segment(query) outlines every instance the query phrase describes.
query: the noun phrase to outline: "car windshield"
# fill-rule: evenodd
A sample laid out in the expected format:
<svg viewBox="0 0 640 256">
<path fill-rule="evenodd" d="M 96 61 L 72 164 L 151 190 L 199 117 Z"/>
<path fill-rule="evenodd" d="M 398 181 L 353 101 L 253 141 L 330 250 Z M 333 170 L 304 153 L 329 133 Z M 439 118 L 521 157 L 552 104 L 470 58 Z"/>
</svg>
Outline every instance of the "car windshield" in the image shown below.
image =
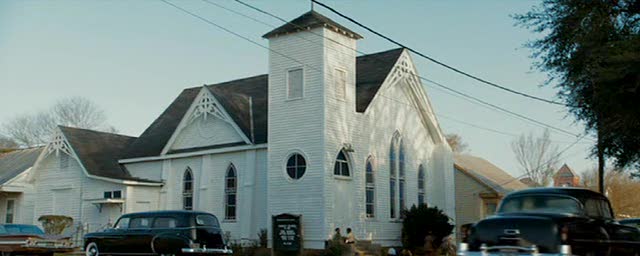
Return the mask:
<svg viewBox="0 0 640 256">
<path fill-rule="evenodd" d="M 522 196 L 506 198 L 502 203 L 498 212 L 501 213 L 535 212 L 548 213 L 559 213 L 578 214 L 582 211 L 580 205 L 576 200 L 566 197 L 539 195 L 533 195 L 531 196 Z"/>
<path fill-rule="evenodd" d="M 44 233 L 41 229 L 36 226 L 30 225 L 3 225 L 0 229 L 0 234 L 9 234 L 13 235 L 14 234 L 30 234 L 43 235 Z"/>
</svg>

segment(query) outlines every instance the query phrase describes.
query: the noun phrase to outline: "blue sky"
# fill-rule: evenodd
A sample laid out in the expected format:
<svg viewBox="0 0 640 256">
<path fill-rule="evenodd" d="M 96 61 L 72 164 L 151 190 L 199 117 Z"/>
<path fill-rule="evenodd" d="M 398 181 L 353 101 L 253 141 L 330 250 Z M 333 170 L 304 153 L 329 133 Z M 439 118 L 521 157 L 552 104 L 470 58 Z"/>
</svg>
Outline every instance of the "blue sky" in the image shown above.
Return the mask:
<svg viewBox="0 0 640 256">
<path fill-rule="evenodd" d="M 220 82 L 267 72 L 267 51 L 155 0 L 125 1 L 28 1 L 0 0 L 0 110 L 0 123 L 18 115 L 43 109 L 65 96 L 83 96 L 95 102 L 106 110 L 110 123 L 125 134 L 137 136 L 159 115 L 184 88 Z M 468 72 L 517 90 L 546 98 L 555 98 L 555 91 L 551 86 L 540 87 L 546 79 L 546 74 L 531 69 L 530 50 L 522 45 L 537 36 L 522 28 L 516 27 L 510 15 L 525 12 L 538 2 L 532 1 L 346 1 L 325 0 L 328 4 L 377 30 L 422 52 Z M 450 118 L 513 134 L 532 132 L 542 134 L 542 128 L 454 97 L 424 83 L 444 133 L 458 133 L 469 145 L 470 153 L 487 159 L 516 176 L 521 173 L 510 147 L 513 136 L 494 133 L 455 121 Z M 564 108 L 541 103 L 503 92 L 461 76 L 414 55 L 414 59 L 421 75 L 500 106 L 578 134 L 584 130 Z M 272 28 L 199 0 L 174 0 L 172 2 L 263 44 L 268 44 L 261 36 Z M 289 20 L 309 10 L 309 1 L 246 1 Z M 316 10 L 366 37 L 357 43 L 360 51 L 370 53 L 396 48 L 395 46 L 316 6 Z M 586 159 L 590 145 L 586 139 L 566 152 L 561 160 L 579 172 L 593 167 L 595 161 Z M 280 21 L 257 13 L 233 1 L 214 1 L 219 4 L 275 25 L 282 25 Z M 576 141 L 574 137 L 552 132 L 552 138 L 561 149 Z"/>
</svg>

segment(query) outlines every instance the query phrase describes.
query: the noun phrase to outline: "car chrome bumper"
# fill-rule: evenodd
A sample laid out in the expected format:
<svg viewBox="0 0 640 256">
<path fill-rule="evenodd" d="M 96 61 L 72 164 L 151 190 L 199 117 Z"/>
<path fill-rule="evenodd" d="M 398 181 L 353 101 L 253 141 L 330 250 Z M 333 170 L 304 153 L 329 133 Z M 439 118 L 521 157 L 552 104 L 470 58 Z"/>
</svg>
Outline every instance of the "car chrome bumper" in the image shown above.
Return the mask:
<svg viewBox="0 0 640 256">
<path fill-rule="evenodd" d="M 459 245 L 459 249 L 456 255 L 459 256 L 489 256 L 493 255 L 500 256 L 508 255 L 511 256 L 525 256 L 529 255 L 534 256 L 572 256 L 570 245 L 562 245 L 558 248 L 560 253 L 539 253 L 537 248 L 535 245 L 530 247 L 506 246 L 497 246 L 489 247 L 484 244 L 480 247 L 480 251 L 468 251 L 469 248 L 467 243 L 462 243 Z M 508 252 L 500 251 L 502 250 L 508 250 Z"/>
<path fill-rule="evenodd" d="M 184 253 L 191 254 L 191 253 L 196 254 L 231 254 L 234 252 L 230 249 L 224 248 L 225 249 L 221 249 L 201 248 L 184 248 L 181 250 L 183 254 Z"/>
</svg>

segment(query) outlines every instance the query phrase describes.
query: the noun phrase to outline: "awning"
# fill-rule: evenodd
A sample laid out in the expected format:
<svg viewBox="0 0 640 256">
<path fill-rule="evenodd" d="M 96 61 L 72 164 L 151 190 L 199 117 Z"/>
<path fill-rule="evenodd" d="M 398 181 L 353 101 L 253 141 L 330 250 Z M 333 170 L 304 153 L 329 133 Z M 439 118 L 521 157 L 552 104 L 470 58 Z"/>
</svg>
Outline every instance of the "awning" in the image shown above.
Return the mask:
<svg viewBox="0 0 640 256">
<path fill-rule="evenodd" d="M 122 212 L 125 201 L 124 199 L 112 199 L 108 198 L 110 199 L 98 199 L 90 200 L 92 204 L 94 204 L 98 209 L 100 213 L 105 205 L 117 206 L 121 207 L 120 208 L 121 213 Z"/>
</svg>

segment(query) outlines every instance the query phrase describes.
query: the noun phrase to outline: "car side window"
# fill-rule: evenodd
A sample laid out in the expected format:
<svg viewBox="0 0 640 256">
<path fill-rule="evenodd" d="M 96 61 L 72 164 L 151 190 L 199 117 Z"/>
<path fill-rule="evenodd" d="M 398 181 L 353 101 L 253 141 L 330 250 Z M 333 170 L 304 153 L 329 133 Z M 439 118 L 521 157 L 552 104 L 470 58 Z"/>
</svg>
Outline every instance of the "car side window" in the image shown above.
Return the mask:
<svg viewBox="0 0 640 256">
<path fill-rule="evenodd" d="M 117 229 L 127 229 L 129 226 L 130 218 L 126 217 L 122 218 L 121 217 L 115 225 L 114 228 Z"/>
<path fill-rule="evenodd" d="M 608 204 L 605 200 L 599 199 L 586 199 L 584 205 L 587 216 L 595 218 L 601 218 L 608 219 L 612 218 L 610 208 Z"/>
<path fill-rule="evenodd" d="M 130 221 L 129 228 L 133 229 L 140 228 L 148 228 L 151 226 L 151 222 L 150 218 L 144 217 L 140 217 L 138 218 L 132 218 Z"/>
<path fill-rule="evenodd" d="M 218 227 L 219 225 L 218 221 L 215 216 L 209 215 L 197 215 L 196 218 L 196 224 L 199 226 L 211 226 Z"/>
<path fill-rule="evenodd" d="M 153 225 L 154 228 L 174 228 L 177 226 L 177 222 L 175 218 L 171 217 L 158 217 L 156 218 L 155 219 Z"/>
</svg>

